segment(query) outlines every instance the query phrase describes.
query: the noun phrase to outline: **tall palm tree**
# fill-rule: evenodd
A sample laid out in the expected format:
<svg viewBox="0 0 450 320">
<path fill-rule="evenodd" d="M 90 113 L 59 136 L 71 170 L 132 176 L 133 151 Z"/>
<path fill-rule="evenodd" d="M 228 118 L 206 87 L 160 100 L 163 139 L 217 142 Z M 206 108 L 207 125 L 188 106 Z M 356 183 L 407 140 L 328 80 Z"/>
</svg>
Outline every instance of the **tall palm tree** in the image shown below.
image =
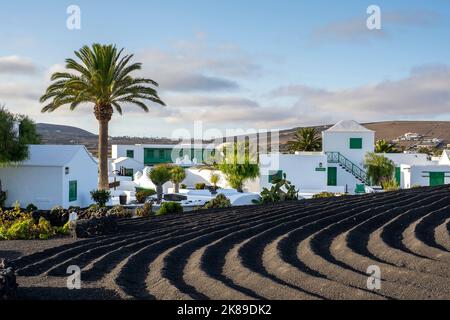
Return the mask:
<svg viewBox="0 0 450 320">
<path fill-rule="evenodd" d="M 398 151 L 396 148 L 395 144 L 390 143 L 387 141 L 383 139 L 382 140 L 378 140 L 375 145 L 375 152 L 378 153 L 397 153 Z"/>
<path fill-rule="evenodd" d="M 302 128 L 298 129 L 294 136 L 294 139 L 288 142 L 287 146 L 289 151 L 293 152 L 298 151 L 319 151 L 322 146 L 322 140 L 316 128 Z"/>
<path fill-rule="evenodd" d="M 51 112 L 65 105 L 69 105 L 71 111 L 81 104 L 94 104 L 94 114 L 99 124 L 99 140 L 98 145 L 99 167 L 99 189 L 109 189 L 108 176 L 108 125 L 115 110 L 122 116 L 122 105 L 127 104 L 133 104 L 148 112 L 148 107 L 144 101 L 150 101 L 165 106 L 164 102 L 160 99 L 155 88 L 159 85 L 151 79 L 134 77 L 130 74 L 141 69 L 141 63 L 129 63 L 134 55 L 122 55 L 123 49 L 119 50 L 113 45 L 92 44 L 92 47 L 85 46 L 78 51 L 74 52 L 79 61 L 72 59 L 66 59 L 66 68 L 69 72 L 56 72 L 51 76 L 52 84 L 47 88 L 46 92 L 40 99 L 41 103 L 50 102 L 42 108 L 42 112 Z"/>
<path fill-rule="evenodd" d="M 393 178 L 395 170 L 395 165 L 393 161 L 385 157 L 385 156 L 373 153 L 367 153 L 365 157 L 364 164 L 365 170 L 366 168 L 367 175 L 372 184 L 378 186 L 387 181 Z"/>
</svg>

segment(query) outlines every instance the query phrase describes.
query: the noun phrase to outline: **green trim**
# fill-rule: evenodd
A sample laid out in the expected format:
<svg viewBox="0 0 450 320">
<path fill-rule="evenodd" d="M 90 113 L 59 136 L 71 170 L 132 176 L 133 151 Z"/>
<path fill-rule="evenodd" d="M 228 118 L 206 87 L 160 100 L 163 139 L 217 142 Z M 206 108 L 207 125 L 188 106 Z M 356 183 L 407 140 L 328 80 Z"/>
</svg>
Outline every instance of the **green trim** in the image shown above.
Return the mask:
<svg viewBox="0 0 450 320">
<path fill-rule="evenodd" d="M 350 138 L 349 143 L 350 149 L 362 149 L 362 138 Z"/>
<path fill-rule="evenodd" d="M 400 167 L 396 167 L 395 170 L 395 179 L 398 185 L 400 186 L 401 184 L 401 169 Z"/>
<path fill-rule="evenodd" d="M 127 150 L 126 152 L 126 156 L 129 158 L 134 158 L 134 150 Z"/>
<path fill-rule="evenodd" d="M 77 200 L 77 181 L 75 180 L 71 181 L 69 181 L 69 202 L 72 202 Z"/>
<path fill-rule="evenodd" d="M 321 172 L 325 172 L 326 170 L 326 168 L 322 168 L 318 167 L 319 168 L 315 168 L 315 171 Z"/>
</svg>

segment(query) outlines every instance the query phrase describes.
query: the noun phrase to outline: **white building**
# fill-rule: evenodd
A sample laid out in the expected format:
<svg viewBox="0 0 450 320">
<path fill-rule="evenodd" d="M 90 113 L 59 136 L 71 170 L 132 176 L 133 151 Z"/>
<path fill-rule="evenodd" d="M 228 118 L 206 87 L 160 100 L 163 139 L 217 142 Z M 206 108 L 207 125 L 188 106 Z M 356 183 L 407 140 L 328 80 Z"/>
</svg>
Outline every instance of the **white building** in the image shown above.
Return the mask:
<svg viewBox="0 0 450 320">
<path fill-rule="evenodd" d="M 32 203 L 40 209 L 46 210 L 58 206 L 68 207 L 73 206 L 87 207 L 91 204 L 90 191 L 97 188 L 98 178 L 98 164 L 84 146 L 72 145 L 29 145 L 29 158 L 21 163 L 0 169 L 0 178 L 3 188 L 7 193 L 6 206 L 12 206 L 18 200 L 23 208 Z"/>
<path fill-rule="evenodd" d="M 300 194 L 307 197 L 323 191 L 338 193 L 347 192 L 351 194 L 365 192 L 369 183 L 364 167 L 364 160 L 367 153 L 374 152 L 375 138 L 375 132 L 367 129 L 354 121 L 341 121 L 329 129 L 322 132 L 323 150 L 319 152 L 298 152 L 294 155 L 277 153 L 260 155 L 261 173 L 260 185 L 261 189 L 265 187 L 270 188 L 273 175 L 286 174 L 287 178 L 300 190 Z M 432 186 L 450 183 L 450 151 L 445 151 L 439 161 L 432 161 L 427 154 L 402 153 L 382 154 L 394 162 L 395 166 L 395 178 L 400 187 L 407 188 L 418 185 L 423 186 Z"/>
</svg>

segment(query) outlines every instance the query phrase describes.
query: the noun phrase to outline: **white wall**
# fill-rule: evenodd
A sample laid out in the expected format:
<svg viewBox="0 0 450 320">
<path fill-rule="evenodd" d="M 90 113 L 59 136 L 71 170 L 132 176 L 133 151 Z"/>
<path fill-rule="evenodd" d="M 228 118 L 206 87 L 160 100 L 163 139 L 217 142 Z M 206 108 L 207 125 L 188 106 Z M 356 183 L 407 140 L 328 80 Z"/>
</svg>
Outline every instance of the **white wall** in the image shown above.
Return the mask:
<svg viewBox="0 0 450 320">
<path fill-rule="evenodd" d="M 112 162 L 112 168 L 111 172 L 115 171 L 116 170 L 120 171 L 120 167 L 123 167 L 127 169 L 133 169 L 133 174 L 139 171 L 142 171 L 144 167 L 144 164 L 132 158 L 128 158 L 124 160 L 117 163 Z"/>
<path fill-rule="evenodd" d="M 316 168 L 319 168 L 321 163 L 323 168 L 327 168 L 327 159 L 326 155 L 319 153 L 312 153 L 304 154 L 300 153 L 295 155 L 281 154 L 277 153 L 275 154 L 264 154 L 260 155 L 260 162 L 263 164 L 271 164 L 266 166 L 261 166 L 260 183 L 260 188 L 270 188 L 272 184 L 269 180 L 270 171 L 277 172 L 275 171 L 282 170 L 286 175 L 287 179 L 293 184 L 302 192 L 311 190 L 326 191 L 327 189 L 327 171 L 316 171 Z"/>
<path fill-rule="evenodd" d="M 75 206 L 86 207 L 93 203 L 89 192 L 98 188 L 98 169 L 97 165 L 85 151 L 84 149 L 81 149 L 72 159 L 67 166 L 69 167 L 69 174 L 66 175 L 63 167 L 62 170 L 63 179 L 62 186 L 62 195 L 63 199 L 62 206 L 66 208 L 70 206 Z M 77 200 L 69 203 L 69 181 L 73 180 L 77 180 Z"/>
<path fill-rule="evenodd" d="M 61 184 L 63 180 L 61 167 L 20 166 L 16 167 L 0 168 L 0 178 L 2 181 L 2 188 L 7 191 L 7 195 L 6 206 L 11 207 L 15 201 L 19 201 L 22 207 L 26 207 L 28 204 L 32 203 L 40 209 L 47 210 L 63 203 L 63 193 Z"/>
<path fill-rule="evenodd" d="M 339 152 L 354 163 L 362 168 L 363 168 L 363 163 L 366 153 L 374 151 L 375 134 L 373 131 L 355 132 L 324 131 L 322 132 L 323 140 L 323 152 Z M 350 138 L 362 138 L 362 149 L 350 149 Z"/>
<path fill-rule="evenodd" d="M 429 159 L 427 154 L 423 154 L 395 153 L 384 153 L 378 155 L 382 155 L 391 160 L 397 165 L 395 166 L 400 166 L 401 164 L 412 165 L 427 165 L 432 164 L 430 160 Z"/>
<path fill-rule="evenodd" d="M 404 172 L 406 178 L 405 180 L 406 188 L 410 188 L 412 186 L 416 185 L 425 186 L 429 186 L 430 179 L 429 178 L 429 172 L 445 172 L 445 179 L 444 184 L 450 184 L 450 166 L 438 165 L 426 165 L 428 166 L 422 165 L 424 166 L 410 166 L 408 171 L 406 166 L 404 167 L 405 171 Z M 406 184 L 409 182 L 409 185 Z"/>
<path fill-rule="evenodd" d="M 133 150 L 134 152 L 134 159 L 139 162 L 143 163 L 144 159 L 144 146 L 142 145 L 112 145 L 112 159 L 116 159 L 122 157 L 127 157 L 127 150 Z"/>
</svg>

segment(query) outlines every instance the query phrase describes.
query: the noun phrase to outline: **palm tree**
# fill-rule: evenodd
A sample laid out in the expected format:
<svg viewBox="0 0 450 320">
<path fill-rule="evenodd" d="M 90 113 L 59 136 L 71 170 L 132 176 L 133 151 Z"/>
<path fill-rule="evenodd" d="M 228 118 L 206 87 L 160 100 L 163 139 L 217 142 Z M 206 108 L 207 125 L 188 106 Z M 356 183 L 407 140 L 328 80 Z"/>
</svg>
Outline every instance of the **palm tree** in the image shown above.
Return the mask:
<svg viewBox="0 0 450 320">
<path fill-rule="evenodd" d="M 130 63 L 133 55 L 122 55 L 123 48 L 118 51 L 114 45 L 93 44 L 92 47 L 85 46 L 75 53 L 79 61 L 72 59 L 66 59 L 66 68 L 69 72 L 56 72 L 51 76 L 52 84 L 47 88 L 46 92 L 40 99 L 41 103 L 50 102 L 42 108 L 42 112 L 51 112 L 67 104 L 73 111 L 78 105 L 88 103 L 94 105 L 94 114 L 99 124 L 98 154 L 99 158 L 99 190 L 109 189 L 108 176 L 108 125 L 114 112 L 113 107 L 121 116 L 123 104 L 133 104 L 148 112 L 148 107 L 144 101 L 150 101 L 162 105 L 166 105 L 159 97 L 155 88 L 159 85 L 153 80 L 145 78 L 138 78 L 131 76 L 133 72 L 141 69 L 141 63 Z"/>
<path fill-rule="evenodd" d="M 378 140 L 375 145 L 375 152 L 378 153 L 398 153 L 398 151 L 396 148 L 395 144 L 390 143 L 387 141 L 383 139 L 382 140 Z"/>
<path fill-rule="evenodd" d="M 152 168 L 148 175 L 151 181 L 155 184 L 157 193 L 158 201 L 162 200 L 163 189 L 163 185 L 171 180 L 172 177 L 171 172 L 171 166 L 166 164 L 160 164 L 162 165 L 157 165 Z"/>
<path fill-rule="evenodd" d="M 180 183 L 182 183 L 186 177 L 186 174 L 185 169 L 180 166 L 174 166 L 170 171 L 171 177 L 171 181 L 174 185 L 174 192 L 177 193 L 179 192 L 179 187 Z"/>
<path fill-rule="evenodd" d="M 394 173 L 395 169 L 395 165 L 393 161 L 389 159 L 384 156 L 373 153 L 368 153 L 365 158 L 364 164 L 367 174 L 368 179 L 372 182 L 373 185 L 381 185 L 385 182 L 393 178 Z"/>
<path fill-rule="evenodd" d="M 299 151 L 320 151 L 322 144 L 322 140 L 316 128 L 304 128 L 298 129 L 294 136 L 294 139 L 287 143 L 288 150 L 292 152 Z"/>
</svg>

